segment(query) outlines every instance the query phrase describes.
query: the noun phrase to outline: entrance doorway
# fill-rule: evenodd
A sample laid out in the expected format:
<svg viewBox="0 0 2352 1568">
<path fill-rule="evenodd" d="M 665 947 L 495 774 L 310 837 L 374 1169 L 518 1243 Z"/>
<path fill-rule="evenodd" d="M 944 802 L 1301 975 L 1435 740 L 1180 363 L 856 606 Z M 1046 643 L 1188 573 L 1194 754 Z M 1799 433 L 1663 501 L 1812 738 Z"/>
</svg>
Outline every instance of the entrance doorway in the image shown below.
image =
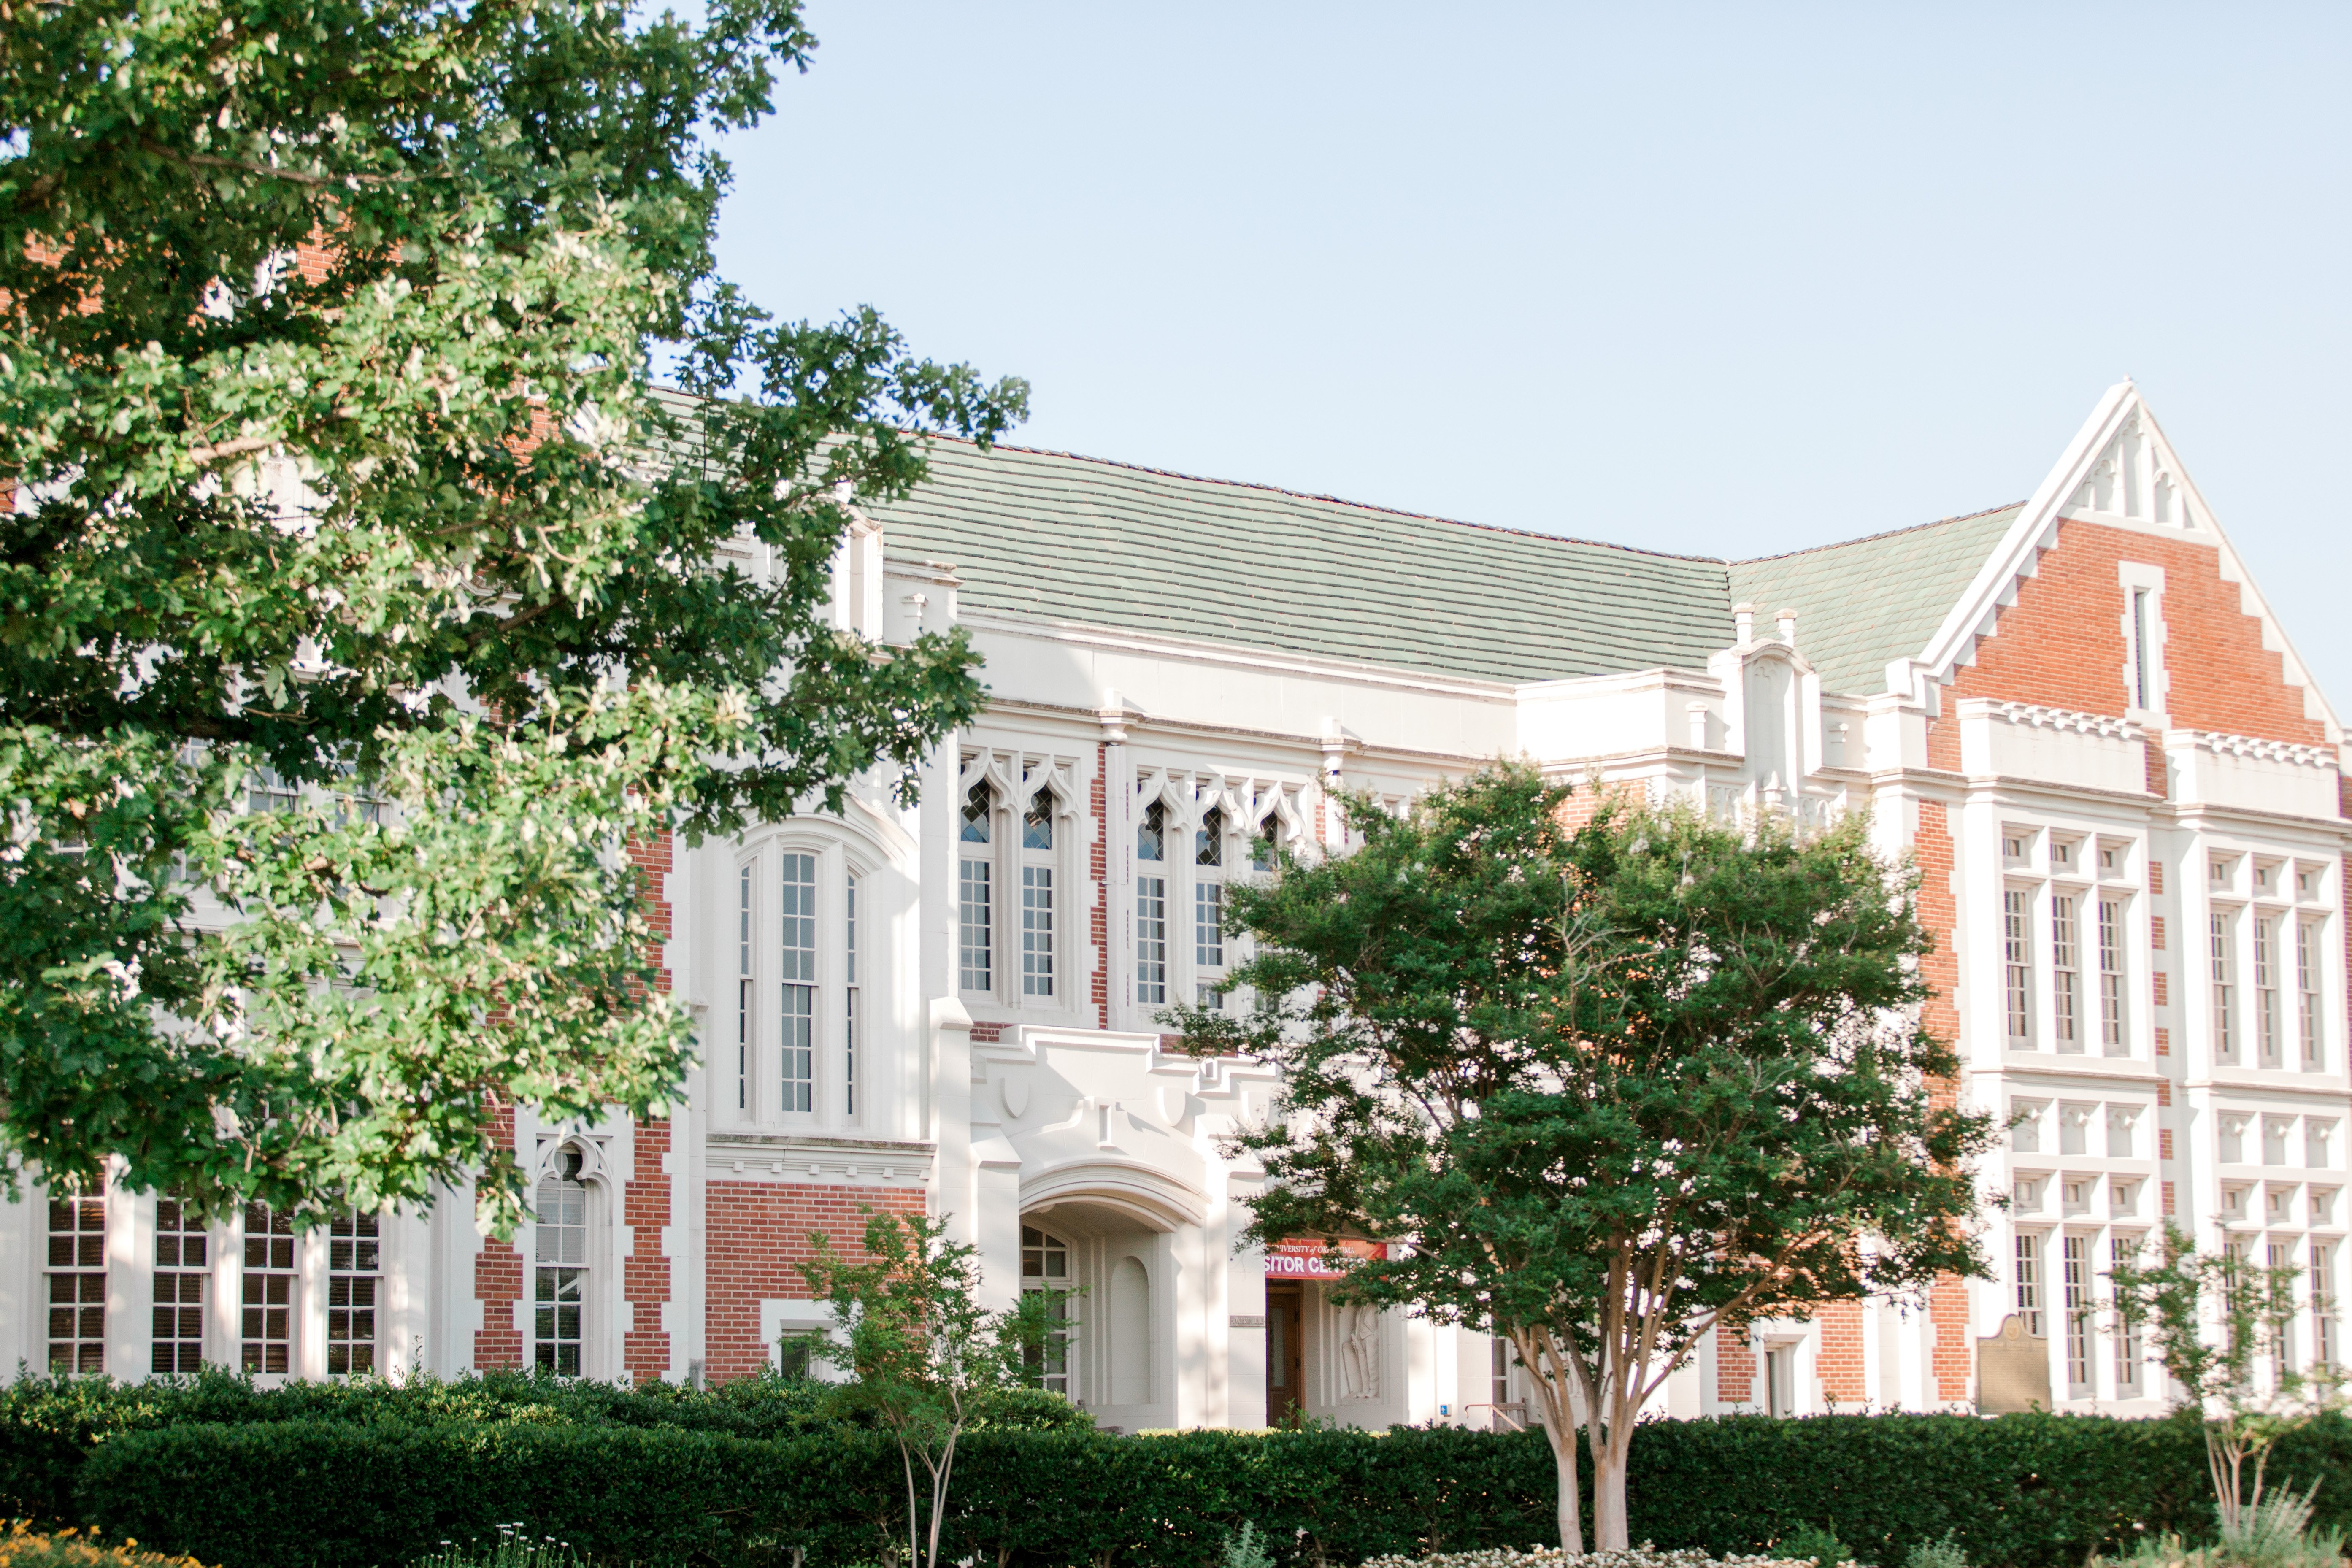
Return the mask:
<svg viewBox="0 0 2352 1568">
<path fill-rule="evenodd" d="M 1295 1417 L 1304 1402 L 1303 1372 L 1303 1291 L 1301 1286 L 1268 1286 L 1265 1292 L 1266 1310 L 1267 1426 L 1277 1426 Z"/>
</svg>

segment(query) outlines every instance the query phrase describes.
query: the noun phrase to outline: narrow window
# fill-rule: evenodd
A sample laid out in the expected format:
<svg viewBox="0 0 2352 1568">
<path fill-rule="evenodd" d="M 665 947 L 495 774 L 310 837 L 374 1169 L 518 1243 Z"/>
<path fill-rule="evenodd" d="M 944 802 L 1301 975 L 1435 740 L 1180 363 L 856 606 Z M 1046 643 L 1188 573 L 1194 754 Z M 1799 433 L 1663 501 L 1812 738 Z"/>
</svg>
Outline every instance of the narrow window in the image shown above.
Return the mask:
<svg viewBox="0 0 2352 1568">
<path fill-rule="evenodd" d="M 2308 1253 L 2308 1288 L 2313 1327 L 2313 1362 L 2315 1371 L 2332 1368 L 2336 1363 L 2335 1296 L 2330 1286 L 2332 1250 L 2323 1243 L 2312 1242 Z"/>
<path fill-rule="evenodd" d="M 62 1186 L 49 1198 L 47 1250 L 48 1367 L 53 1373 L 103 1373 L 107 1312 L 106 1205 L 103 1197 L 85 1195 Z"/>
<path fill-rule="evenodd" d="M 2299 921 L 2294 927 L 2296 950 L 2296 973 L 2303 1065 L 2315 1068 L 2322 1060 L 2324 1032 L 2317 946 L 2317 927 L 2314 922 Z"/>
<path fill-rule="evenodd" d="M 845 1011 L 844 1114 L 856 1115 L 860 1022 L 859 928 L 859 881 L 854 874 L 846 877 L 845 884 Z"/>
<path fill-rule="evenodd" d="M 2221 1060 L 2234 1060 L 2237 1043 L 2232 1031 L 2233 1003 L 2232 991 L 2232 972 L 2228 916 L 2218 911 L 2210 917 L 2210 955 L 2212 986 L 2212 1029 L 2216 1054 Z"/>
<path fill-rule="evenodd" d="M 1276 843 L 1278 823 L 1276 817 L 1269 815 L 1260 824 L 1250 842 L 1250 864 L 1253 871 L 1271 871 L 1277 862 Z"/>
<path fill-rule="evenodd" d="M 1195 967 L 1202 972 L 1196 978 L 1196 1005 L 1213 1010 L 1222 1006 L 1223 995 L 1219 973 L 1225 965 L 1222 872 L 1224 858 L 1225 822 L 1221 809 L 1213 808 L 1204 813 L 1195 836 L 1194 929 Z"/>
<path fill-rule="evenodd" d="M 753 869 L 748 863 L 740 870 L 739 950 L 739 973 L 738 1110 L 748 1109 L 751 1044 L 754 1035 Z"/>
<path fill-rule="evenodd" d="M 2291 1283 L 2295 1267 L 2294 1247 L 2291 1242 L 2273 1241 L 2266 1246 L 2266 1261 L 2272 1281 L 2288 1281 L 2273 1299 L 2273 1313 L 2270 1326 L 2276 1373 L 2283 1379 L 2294 1372 L 2292 1322 L 2294 1312 Z"/>
<path fill-rule="evenodd" d="M 2116 1389 L 2119 1395 L 2138 1389 L 2143 1355 L 2140 1325 L 2137 1318 L 2119 1303 L 2114 1349 Z M 2110 1240 L 2111 1269 L 2137 1266 L 2138 1238 L 2116 1234 Z"/>
<path fill-rule="evenodd" d="M 2021 1232 L 2015 1237 L 2015 1293 L 2016 1308 L 2028 1335 L 2038 1337 L 2043 1333 L 2042 1301 L 2041 1262 L 2041 1237 L 2039 1233 Z"/>
<path fill-rule="evenodd" d="M 241 1369 L 249 1373 L 283 1374 L 291 1371 L 292 1312 L 295 1276 L 295 1240 L 290 1215 L 256 1202 L 246 1206 L 243 1263 L 240 1280 L 241 1337 Z"/>
<path fill-rule="evenodd" d="M 1138 1005 L 1164 1005 L 1167 1000 L 1167 913 L 1166 878 L 1161 875 L 1139 875 L 1137 881 L 1136 945 L 1137 949 L 1136 994 Z M 1166 837 L 1165 805 L 1156 801 L 1146 808 L 1138 832 L 1138 861 L 1163 864 Z"/>
<path fill-rule="evenodd" d="M 2003 892 L 2008 1035 L 2013 1046 L 2031 1046 L 2032 979 L 2030 953 L 2030 891 L 2011 888 Z"/>
<path fill-rule="evenodd" d="M 993 990 L 992 900 L 992 863 L 985 858 L 966 857 L 959 863 L 959 985 L 963 991 L 986 993 Z M 989 844 L 993 805 L 992 789 L 985 782 L 972 785 L 962 810 L 961 841 L 967 844 Z"/>
<path fill-rule="evenodd" d="M 814 1102 L 814 1041 L 817 970 L 816 859 L 813 854 L 787 852 L 779 858 L 781 891 L 781 1057 L 782 1109 L 787 1112 L 809 1112 Z"/>
<path fill-rule="evenodd" d="M 1047 1316 L 1056 1325 L 1067 1324 L 1071 1281 L 1066 1242 L 1033 1226 L 1022 1226 L 1022 1293 L 1047 1295 Z M 1023 1357 L 1029 1384 L 1067 1396 L 1071 1393 L 1068 1365 L 1068 1328 L 1058 1326 L 1047 1331 L 1042 1343 L 1027 1347 Z"/>
<path fill-rule="evenodd" d="M 170 1198 L 157 1199 L 152 1371 L 159 1373 L 194 1373 L 203 1367 L 205 1299 L 208 1265 L 207 1229 L 184 1203 Z"/>
<path fill-rule="evenodd" d="M 2143 710 L 2151 709 L 2148 649 L 2148 610 L 2149 590 L 2140 588 L 2132 590 L 2131 601 L 2133 645 L 2134 706 Z"/>
<path fill-rule="evenodd" d="M 2054 1048 L 2060 1051 L 2080 1051 L 2078 940 L 2075 896 L 2057 893 L 2051 899 L 2053 977 L 2053 1025 Z"/>
<path fill-rule="evenodd" d="M 1050 858 L 1055 843 L 1053 814 L 1054 801 L 1049 790 L 1037 790 L 1024 818 L 1023 850 L 1024 857 L 1039 857 L 1039 863 L 1025 862 L 1021 866 L 1022 983 L 1024 995 L 1051 998 L 1055 994 L 1055 872 Z"/>
<path fill-rule="evenodd" d="M 2257 916 L 2253 922 L 2254 977 L 2257 997 L 2258 1048 L 2261 1064 L 2267 1067 L 2283 1066 L 2281 1037 L 2282 1026 L 2276 954 L 2278 922 L 2273 917 Z"/>
<path fill-rule="evenodd" d="M 1796 1415 L 1794 1363 L 1795 1346 L 1783 1344 L 1768 1347 L 1765 1353 L 1767 1414 L 1775 1418 L 1787 1418 Z"/>
<path fill-rule="evenodd" d="M 381 1257 L 378 1216 L 345 1212 L 336 1215 L 330 1225 L 327 1329 L 327 1371 L 333 1375 L 369 1373 L 376 1370 L 376 1307 Z"/>
<path fill-rule="evenodd" d="M 2092 1380 L 2090 1287 L 2092 1237 L 2070 1233 L 2062 1237 L 2062 1266 L 2064 1300 L 2066 1373 L 2070 1390 L 2087 1390 Z"/>
<path fill-rule="evenodd" d="M 2118 899 L 2101 899 L 2097 907 L 2097 930 L 2101 1037 L 2105 1054 L 2116 1057 L 2128 1054 L 2125 1017 L 2125 994 L 2123 962 L 2123 903 Z"/>
<path fill-rule="evenodd" d="M 568 1145 L 557 1152 L 554 1168 L 538 1184 L 536 1206 L 534 1322 L 534 1364 L 541 1370 L 563 1377 L 581 1376 L 587 1279 L 587 1189 L 579 1178 L 583 1163 L 579 1150 Z"/>
</svg>

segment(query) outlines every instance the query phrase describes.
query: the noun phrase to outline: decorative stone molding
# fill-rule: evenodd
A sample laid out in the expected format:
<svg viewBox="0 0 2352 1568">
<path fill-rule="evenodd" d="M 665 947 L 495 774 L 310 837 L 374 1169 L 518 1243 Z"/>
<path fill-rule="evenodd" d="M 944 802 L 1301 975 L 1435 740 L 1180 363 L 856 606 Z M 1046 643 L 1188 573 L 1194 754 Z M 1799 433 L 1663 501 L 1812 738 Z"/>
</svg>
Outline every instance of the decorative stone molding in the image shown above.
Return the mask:
<svg viewBox="0 0 2352 1568">
<path fill-rule="evenodd" d="M 2173 732 L 2186 738 L 2186 743 L 2218 754 L 2287 763 L 2296 765 L 2336 770 L 2338 759 L 2334 749 L 2246 736 L 2207 731 L 2188 731 Z"/>
<path fill-rule="evenodd" d="M 1989 709 L 2011 723 L 2119 739 L 2137 739 L 2142 732 L 2137 725 L 2129 721 L 2110 716 L 2051 708 L 2012 701 L 1991 702 Z"/>
</svg>

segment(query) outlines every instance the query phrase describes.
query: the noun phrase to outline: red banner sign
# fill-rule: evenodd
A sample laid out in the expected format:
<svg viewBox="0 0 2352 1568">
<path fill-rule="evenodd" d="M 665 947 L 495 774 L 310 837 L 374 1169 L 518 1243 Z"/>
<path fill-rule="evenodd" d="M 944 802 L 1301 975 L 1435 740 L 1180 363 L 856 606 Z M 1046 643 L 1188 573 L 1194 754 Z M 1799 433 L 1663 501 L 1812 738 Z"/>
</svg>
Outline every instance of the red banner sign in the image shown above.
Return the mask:
<svg viewBox="0 0 2352 1568">
<path fill-rule="evenodd" d="M 1265 1254 L 1265 1275 L 1269 1279 L 1337 1280 L 1345 1278 L 1349 1260 L 1385 1259 L 1388 1256 L 1387 1244 L 1350 1239 L 1327 1244 L 1317 1237 L 1285 1238 Z"/>
</svg>

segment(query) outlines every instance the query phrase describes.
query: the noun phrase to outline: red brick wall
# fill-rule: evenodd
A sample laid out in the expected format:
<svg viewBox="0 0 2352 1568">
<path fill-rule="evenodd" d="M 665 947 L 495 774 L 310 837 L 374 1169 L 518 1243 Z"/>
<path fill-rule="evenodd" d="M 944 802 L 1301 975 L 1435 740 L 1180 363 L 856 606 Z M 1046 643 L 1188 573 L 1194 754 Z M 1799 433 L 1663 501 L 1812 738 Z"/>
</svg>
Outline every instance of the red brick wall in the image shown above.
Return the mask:
<svg viewBox="0 0 2352 1568">
<path fill-rule="evenodd" d="M 1815 1363 L 1824 1401 L 1860 1405 L 1867 1400 L 1864 1340 L 1864 1307 L 1860 1301 L 1840 1301 L 1829 1304 L 1818 1313 L 1820 1337 Z"/>
<path fill-rule="evenodd" d="M 1717 1398 L 1726 1403 L 1752 1404 L 1755 1398 L 1756 1357 L 1741 1331 L 1719 1326 L 1715 1334 L 1716 1351 Z"/>
<path fill-rule="evenodd" d="M 706 1185 L 707 1375 L 715 1381 L 752 1375 L 770 1362 L 771 1347 L 759 1341 L 761 1301 L 810 1298 L 798 1267 L 815 1256 L 809 1239 L 813 1233 L 826 1234 L 838 1250 L 859 1257 L 868 1210 L 919 1215 L 927 1209 L 925 1190 L 913 1187 L 872 1188 L 713 1180 Z"/>
<path fill-rule="evenodd" d="M 1922 1009 L 1922 1025 L 1939 1038 L 1954 1043 L 1959 1039 L 1959 1022 L 1955 1003 L 1958 972 L 1955 944 L 1957 909 L 1953 890 L 1954 843 L 1949 831 L 1947 807 L 1939 802 L 1920 802 L 1914 848 L 1920 877 L 1916 912 L 1937 944 L 1921 961 L 1921 973 L 1933 993 Z M 1930 1287 L 1928 1308 L 1935 1332 L 1930 1369 L 1936 1400 L 1960 1403 L 1969 1398 L 1972 1359 L 1966 1287 L 1957 1275 L 1943 1275 Z M 1957 1085 L 1947 1082 L 1935 1086 L 1935 1103 L 1948 1106 L 1957 1102 Z"/>
<path fill-rule="evenodd" d="M 2062 521 L 2056 548 L 2040 552 L 2036 576 L 2019 580 L 2016 604 L 2000 613 L 1994 636 L 1978 641 L 1975 664 L 1958 669 L 1946 698 L 1985 697 L 2117 716 L 2128 706 L 2122 625 L 2126 606 L 2117 564 L 2127 560 L 2163 569 L 2164 667 L 2168 679 L 2168 717 L 2185 727 L 2313 744 L 2323 742 L 2322 725 L 2304 716 L 2302 689 L 2284 681 L 2282 654 L 2262 647 L 2260 620 L 2242 613 L 2239 585 L 2221 578 L 2217 548 L 2077 521 Z"/>
<path fill-rule="evenodd" d="M 671 1365 L 670 1337 L 663 1323 L 663 1306 L 670 1300 L 672 1284 L 671 1260 L 661 1252 L 663 1231 L 671 1220 L 671 1179 L 666 1169 L 666 1158 L 672 1145 L 672 1121 L 666 1119 L 637 1123 L 633 1141 L 634 1168 L 624 1188 L 624 1222 L 632 1228 L 632 1250 L 623 1264 L 624 1295 L 631 1309 L 631 1325 L 624 1336 L 624 1363 L 630 1380 L 641 1383 L 667 1376 Z"/>
<path fill-rule="evenodd" d="M 513 1305 L 523 1298 L 523 1270 L 521 1255 L 514 1244 L 486 1237 L 475 1259 L 474 1296 L 482 1307 L 482 1326 L 474 1332 L 473 1366 L 478 1370 L 521 1367 L 523 1361 L 523 1342 Z M 514 1114 L 511 1106 L 502 1106 L 496 1111 L 496 1141 L 510 1151 L 515 1147 Z"/>
</svg>

